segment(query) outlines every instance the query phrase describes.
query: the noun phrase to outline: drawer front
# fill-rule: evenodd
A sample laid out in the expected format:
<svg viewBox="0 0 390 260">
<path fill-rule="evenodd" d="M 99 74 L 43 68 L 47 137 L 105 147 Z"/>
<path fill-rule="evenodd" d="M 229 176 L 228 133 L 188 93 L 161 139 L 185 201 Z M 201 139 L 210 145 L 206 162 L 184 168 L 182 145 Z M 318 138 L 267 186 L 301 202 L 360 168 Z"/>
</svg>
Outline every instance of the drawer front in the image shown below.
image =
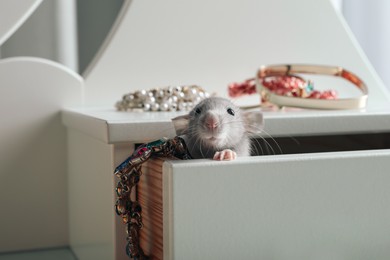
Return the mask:
<svg viewBox="0 0 390 260">
<path fill-rule="evenodd" d="M 163 209 L 164 259 L 390 259 L 390 150 L 266 156 L 243 158 L 230 162 L 216 162 L 207 160 L 185 161 L 166 161 L 163 166 Z"/>
</svg>

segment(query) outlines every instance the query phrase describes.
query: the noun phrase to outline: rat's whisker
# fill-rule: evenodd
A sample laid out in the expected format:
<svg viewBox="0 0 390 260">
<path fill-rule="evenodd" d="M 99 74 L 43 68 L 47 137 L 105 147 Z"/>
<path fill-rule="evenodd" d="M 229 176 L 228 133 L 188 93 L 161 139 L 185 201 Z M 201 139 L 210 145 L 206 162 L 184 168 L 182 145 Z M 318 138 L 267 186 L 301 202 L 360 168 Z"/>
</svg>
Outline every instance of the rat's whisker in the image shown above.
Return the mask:
<svg viewBox="0 0 390 260">
<path fill-rule="evenodd" d="M 283 151 L 277 141 L 268 133 L 264 130 L 261 131 L 267 136 L 274 142 L 278 149 L 281 154 L 283 154 Z M 266 139 L 264 138 L 263 138 L 264 140 Z"/>
<path fill-rule="evenodd" d="M 200 152 L 203 158 L 206 158 L 203 152 L 202 143 L 204 141 L 200 140 Z"/>
<path fill-rule="evenodd" d="M 276 155 L 276 152 L 273 147 L 266 139 L 267 138 L 261 137 L 259 138 L 262 139 L 264 142 L 268 151 L 269 148 L 271 151 L 271 153 L 269 154 Z"/>
<path fill-rule="evenodd" d="M 251 147 L 255 149 L 256 155 L 260 155 L 259 151 L 257 147 L 259 147 L 261 151 L 261 155 L 264 155 L 264 151 L 261 144 L 257 138 L 252 138 L 251 141 Z M 256 142 L 256 144 L 252 143 L 255 142 Z"/>
</svg>

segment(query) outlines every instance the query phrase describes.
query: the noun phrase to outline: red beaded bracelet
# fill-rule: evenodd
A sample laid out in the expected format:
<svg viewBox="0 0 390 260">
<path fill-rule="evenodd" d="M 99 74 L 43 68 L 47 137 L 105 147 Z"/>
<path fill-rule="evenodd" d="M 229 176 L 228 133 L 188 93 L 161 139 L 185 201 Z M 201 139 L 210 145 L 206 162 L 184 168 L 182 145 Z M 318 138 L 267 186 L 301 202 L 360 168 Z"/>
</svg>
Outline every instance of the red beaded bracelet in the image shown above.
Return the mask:
<svg viewBox="0 0 390 260">
<path fill-rule="evenodd" d="M 271 103 L 280 107 L 287 106 L 306 108 L 327 109 L 348 109 L 365 108 L 368 95 L 368 89 L 362 80 L 354 74 L 340 67 L 325 66 L 317 65 L 275 65 L 271 66 L 264 66 L 259 69 L 255 78 L 249 79 L 241 83 L 234 83 L 230 84 L 228 89 L 230 97 L 238 97 L 247 94 L 261 93 L 262 104 Z M 338 98 L 335 90 L 318 91 L 314 89 L 313 81 L 305 80 L 296 74 L 312 74 L 334 76 L 340 77 L 352 83 L 362 91 L 362 96 L 355 98 Z"/>
</svg>

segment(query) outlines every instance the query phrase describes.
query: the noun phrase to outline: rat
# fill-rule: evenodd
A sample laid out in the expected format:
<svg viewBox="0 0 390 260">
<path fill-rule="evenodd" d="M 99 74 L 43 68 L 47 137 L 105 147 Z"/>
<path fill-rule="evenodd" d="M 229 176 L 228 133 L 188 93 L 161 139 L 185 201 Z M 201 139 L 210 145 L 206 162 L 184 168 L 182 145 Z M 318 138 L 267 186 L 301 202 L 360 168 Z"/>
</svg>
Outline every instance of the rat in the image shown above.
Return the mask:
<svg viewBox="0 0 390 260">
<path fill-rule="evenodd" d="M 174 124 L 177 131 L 184 139 L 191 157 L 195 159 L 208 158 L 216 160 L 233 160 L 237 157 L 246 156 L 250 156 L 251 152 L 251 146 L 250 135 L 262 129 L 263 119 L 261 111 L 242 112 L 239 107 L 234 104 L 228 99 L 220 97 L 210 97 L 203 100 L 199 103 L 186 115 L 177 117 L 173 119 Z"/>
</svg>

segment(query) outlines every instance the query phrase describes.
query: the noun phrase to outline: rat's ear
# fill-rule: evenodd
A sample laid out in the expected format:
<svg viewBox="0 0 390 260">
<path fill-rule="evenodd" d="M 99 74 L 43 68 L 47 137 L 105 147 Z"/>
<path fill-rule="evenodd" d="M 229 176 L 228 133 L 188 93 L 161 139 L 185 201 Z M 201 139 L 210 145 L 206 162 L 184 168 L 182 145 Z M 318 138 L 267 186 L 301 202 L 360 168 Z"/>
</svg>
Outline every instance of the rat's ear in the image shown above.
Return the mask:
<svg viewBox="0 0 390 260">
<path fill-rule="evenodd" d="M 177 135 L 181 135 L 185 134 L 188 129 L 189 119 L 189 114 L 184 115 L 180 116 L 179 116 L 172 119 L 173 124 Z"/>
<path fill-rule="evenodd" d="M 242 114 L 244 119 L 246 130 L 249 134 L 253 134 L 260 133 L 264 127 L 263 114 L 259 111 L 246 111 Z"/>
</svg>

